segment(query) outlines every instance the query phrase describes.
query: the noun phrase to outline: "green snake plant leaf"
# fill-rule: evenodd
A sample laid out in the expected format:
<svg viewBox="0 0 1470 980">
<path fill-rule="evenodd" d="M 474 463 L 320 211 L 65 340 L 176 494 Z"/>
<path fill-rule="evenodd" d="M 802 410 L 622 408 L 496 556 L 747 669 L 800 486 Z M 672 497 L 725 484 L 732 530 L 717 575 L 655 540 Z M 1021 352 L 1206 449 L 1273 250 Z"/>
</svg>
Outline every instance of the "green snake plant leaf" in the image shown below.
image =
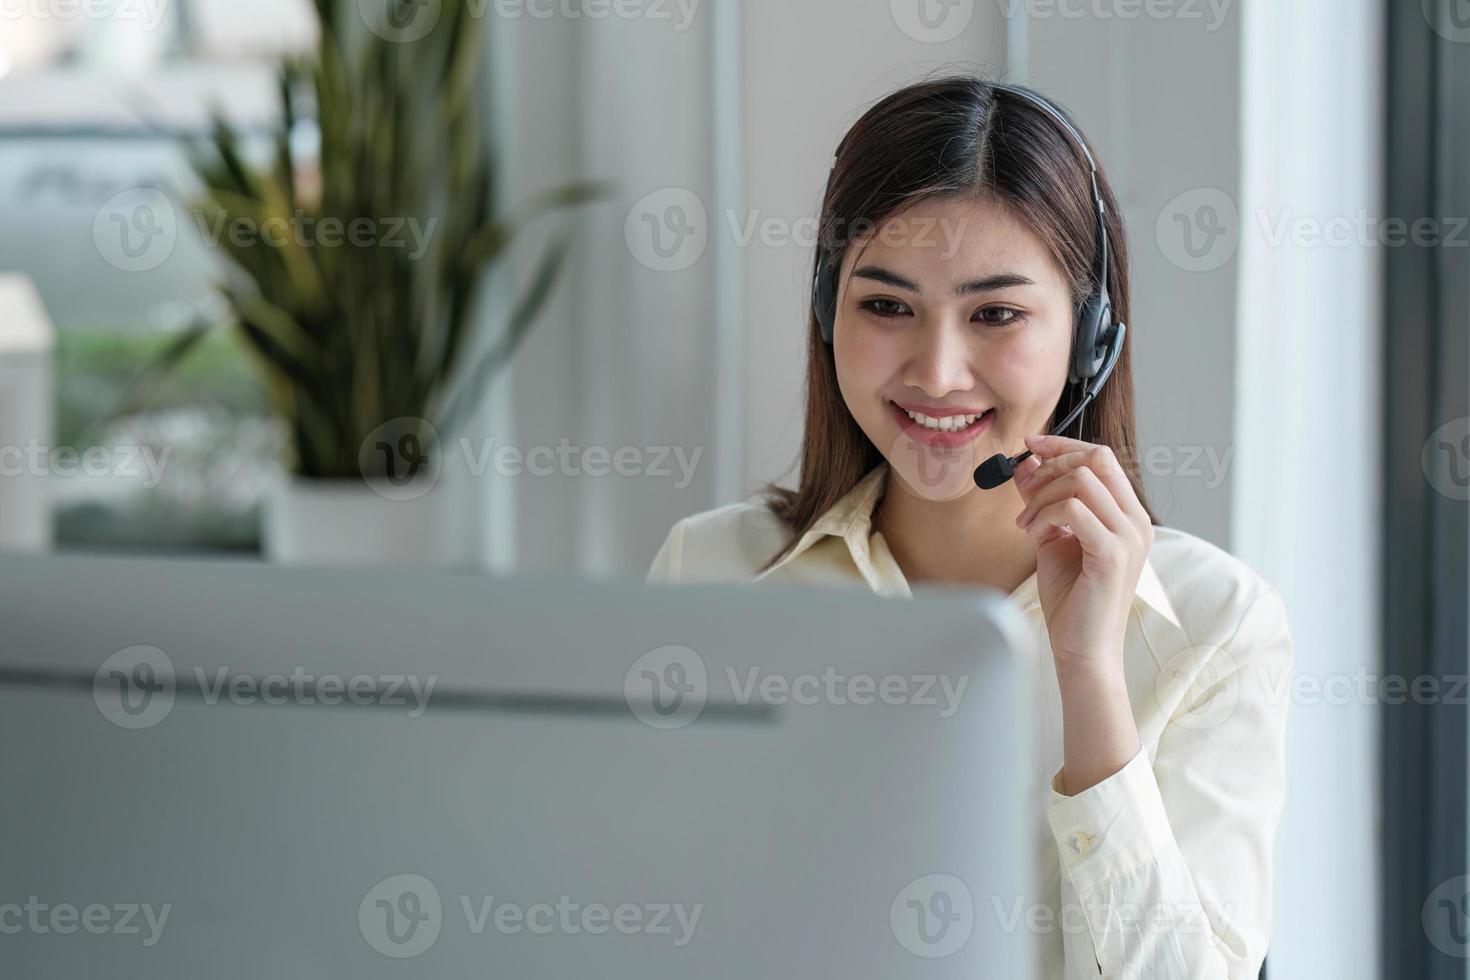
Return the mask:
<svg viewBox="0 0 1470 980">
<path fill-rule="evenodd" d="M 527 289 L 511 313 L 504 333 L 470 370 L 468 383 L 461 386 L 453 402 L 443 413 L 442 425 L 446 433 L 453 430 L 478 403 L 495 374 L 511 359 L 548 300 L 571 246 L 571 235 L 563 234 L 548 247 Z"/>
<path fill-rule="evenodd" d="M 504 333 L 478 359 L 471 354 L 476 310 L 490 273 L 528 223 L 548 213 L 596 200 L 609 185 L 583 181 L 543 191 L 506 215 L 497 214 L 500 172 L 496 149 L 488 139 L 491 74 L 485 71 L 487 24 L 468 0 L 438 0 L 442 14 L 430 35 L 409 45 L 381 39 L 340 9 L 359 7 L 359 0 L 313 0 L 321 31 L 312 57 L 281 62 L 276 80 L 279 119 L 263 137 L 239 129 L 215 111 L 206 138 L 185 138 L 181 147 L 201 186 L 191 210 L 222 261 L 217 287 L 232 308 L 234 324 L 292 438 L 293 469 L 300 476 L 334 478 L 361 476 L 359 449 L 364 435 L 391 418 L 414 417 L 449 427 L 461 421 L 487 381 L 511 359 L 549 300 L 568 253 L 571 238 L 564 234 L 540 257 L 525 293 L 513 305 Z M 165 371 L 192 348 L 183 336 L 176 354 L 157 365 Z M 314 122 L 316 147 L 296 139 Z M 251 234 L 244 239 L 229 234 L 237 221 Z"/>
</svg>

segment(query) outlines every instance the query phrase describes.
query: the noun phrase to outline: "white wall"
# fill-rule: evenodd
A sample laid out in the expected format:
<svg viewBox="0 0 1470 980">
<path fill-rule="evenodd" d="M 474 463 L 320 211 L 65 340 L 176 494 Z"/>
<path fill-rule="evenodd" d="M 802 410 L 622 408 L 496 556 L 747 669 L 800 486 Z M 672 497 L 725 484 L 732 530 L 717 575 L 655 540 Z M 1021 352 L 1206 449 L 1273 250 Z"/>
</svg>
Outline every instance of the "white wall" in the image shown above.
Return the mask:
<svg viewBox="0 0 1470 980">
<path fill-rule="evenodd" d="M 713 506 L 718 443 L 717 249 L 687 242 L 668 271 L 625 240 L 625 225 L 641 228 L 643 215 L 660 222 L 672 203 L 713 214 L 722 206 L 715 149 L 714 14 L 703 4 L 692 20 L 529 18 L 491 19 L 497 92 L 507 155 L 506 206 L 573 179 L 610 178 L 618 182 L 614 197 L 576 212 L 577 245 L 556 297 L 518 354 L 513 369 L 497 384 L 471 436 L 477 451 L 491 438 L 524 452 L 567 444 L 578 451 L 569 469 L 558 461 L 551 476 L 499 476 L 493 467 L 475 481 L 487 506 L 481 551 L 486 565 L 503 569 L 641 573 L 675 517 Z M 552 228 L 569 227 L 570 215 L 543 221 L 516 249 L 516 259 L 497 282 L 493 307 L 503 315 L 510 283 L 523 284 Z M 591 475 L 580 454 L 592 446 L 639 453 L 639 476 Z M 693 464 L 688 484 L 672 456 L 676 451 Z"/>
<path fill-rule="evenodd" d="M 1310 231 L 1346 230 L 1359 214 L 1382 216 L 1382 11 L 1369 0 L 1301 0 L 1290 5 L 1248 4 L 1244 10 L 1243 130 L 1248 148 L 1239 196 L 1242 219 L 1237 424 L 1240 463 L 1235 472 L 1235 551 L 1279 586 L 1290 612 L 1298 678 L 1314 682 L 1382 671 L 1379 643 L 1379 508 L 1381 252 L 1349 236 L 1342 245 L 1311 244 Z M 1278 976 L 1368 977 L 1377 975 L 1379 918 L 1378 707 L 1370 702 L 1334 704 L 1306 695 L 1292 703 L 1288 736 L 1291 789 L 1279 843 L 1276 923 Z M 1301 237 L 1274 244 L 1272 234 L 1283 226 L 1300 228 Z"/>
</svg>

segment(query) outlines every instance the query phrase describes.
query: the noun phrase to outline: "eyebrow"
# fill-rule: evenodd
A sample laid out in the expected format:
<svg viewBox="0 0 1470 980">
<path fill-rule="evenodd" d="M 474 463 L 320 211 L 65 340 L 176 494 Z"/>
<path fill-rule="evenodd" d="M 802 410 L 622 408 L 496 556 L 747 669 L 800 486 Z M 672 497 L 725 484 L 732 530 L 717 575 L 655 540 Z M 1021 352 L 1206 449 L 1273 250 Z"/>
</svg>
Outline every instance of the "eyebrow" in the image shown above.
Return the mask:
<svg viewBox="0 0 1470 980">
<path fill-rule="evenodd" d="M 1033 279 L 1017 273 L 999 273 L 956 285 L 953 295 L 962 296 L 998 290 L 1013 286 L 1037 285 Z M 922 294 L 922 290 L 916 283 L 889 270 L 873 265 L 865 265 L 852 272 L 853 278 L 863 278 L 916 293 Z"/>
</svg>

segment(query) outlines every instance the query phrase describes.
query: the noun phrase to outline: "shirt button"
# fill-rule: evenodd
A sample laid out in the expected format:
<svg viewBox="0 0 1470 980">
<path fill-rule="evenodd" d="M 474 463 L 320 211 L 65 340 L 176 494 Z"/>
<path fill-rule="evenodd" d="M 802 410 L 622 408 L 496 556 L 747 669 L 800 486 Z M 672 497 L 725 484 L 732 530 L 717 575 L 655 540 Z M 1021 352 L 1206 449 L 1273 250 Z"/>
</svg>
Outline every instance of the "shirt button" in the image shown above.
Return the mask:
<svg viewBox="0 0 1470 980">
<path fill-rule="evenodd" d="M 1075 832 L 1070 839 L 1070 845 L 1075 854 L 1081 856 L 1087 854 L 1091 849 L 1092 845 L 1095 840 L 1095 835 L 1089 834 L 1082 832 Z"/>
</svg>

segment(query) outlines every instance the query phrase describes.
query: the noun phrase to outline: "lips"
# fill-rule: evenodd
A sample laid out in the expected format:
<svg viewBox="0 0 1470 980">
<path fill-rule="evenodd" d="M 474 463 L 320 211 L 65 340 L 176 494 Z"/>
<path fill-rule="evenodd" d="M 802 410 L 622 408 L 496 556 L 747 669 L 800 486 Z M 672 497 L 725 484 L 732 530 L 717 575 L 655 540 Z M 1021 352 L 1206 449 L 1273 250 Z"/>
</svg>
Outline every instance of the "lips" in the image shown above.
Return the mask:
<svg viewBox="0 0 1470 980">
<path fill-rule="evenodd" d="M 908 404 L 893 402 L 899 407 L 909 412 L 923 415 L 933 418 L 944 418 L 959 415 L 981 415 L 986 409 L 978 407 L 934 407 L 915 404 Z"/>
<path fill-rule="evenodd" d="M 997 412 L 993 409 L 986 410 L 983 415 L 964 429 L 948 432 L 927 428 L 910 417 L 906 411 L 894 402 L 888 402 L 889 410 L 897 420 L 906 436 L 918 443 L 936 448 L 956 448 L 969 444 L 990 428 Z M 947 414 L 974 414 L 952 411 Z M 942 415 L 935 415 L 931 417 L 945 417 Z"/>
</svg>

